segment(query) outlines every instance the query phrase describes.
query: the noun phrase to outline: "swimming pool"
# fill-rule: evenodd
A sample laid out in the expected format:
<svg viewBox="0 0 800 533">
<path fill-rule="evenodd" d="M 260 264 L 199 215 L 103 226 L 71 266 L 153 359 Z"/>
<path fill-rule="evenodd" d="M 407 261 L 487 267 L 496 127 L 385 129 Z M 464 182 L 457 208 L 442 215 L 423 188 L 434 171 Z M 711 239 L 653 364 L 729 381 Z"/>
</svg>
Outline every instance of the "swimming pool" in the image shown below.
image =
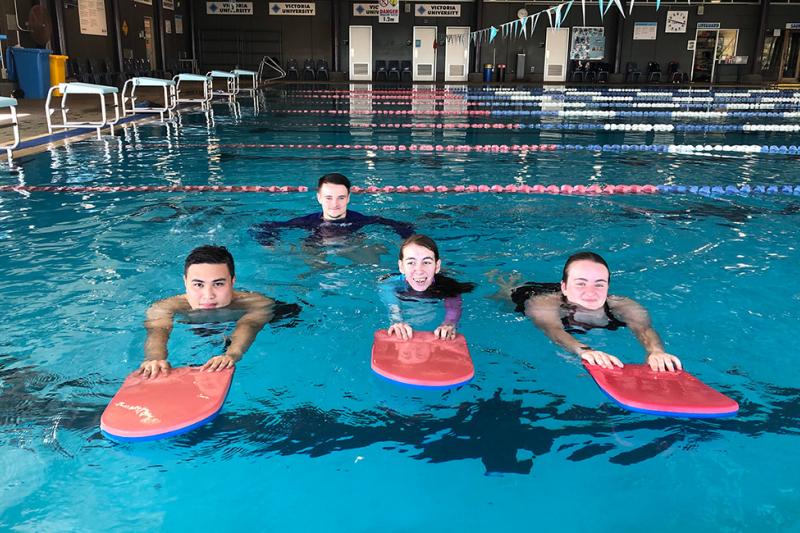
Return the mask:
<svg viewBox="0 0 800 533">
<path fill-rule="evenodd" d="M 796 119 L 773 117 L 705 117 L 673 123 L 670 117 L 599 117 L 492 115 L 307 115 L 289 110 L 464 110 L 473 97 L 503 95 L 473 91 L 454 102 L 433 102 L 417 94 L 415 103 L 378 105 L 377 92 L 341 101 L 312 100 L 310 93 L 274 90 L 265 94 L 258 114 L 248 100 L 236 107 L 215 103 L 213 116 L 184 112 L 180 126 L 131 125 L 117 137 L 74 143 L 20 160 L 15 171 L 2 171 L 2 183 L 78 187 L 74 192 L 0 192 L 0 262 L 4 267 L 1 359 L 2 411 L 0 525 L 19 531 L 107 530 L 269 530 L 386 531 L 537 528 L 548 530 L 672 531 L 677 527 L 718 530 L 792 530 L 800 526 L 797 447 L 800 391 L 792 351 L 800 290 L 797 280 L 798 200 L 794 194 L 571 195 L 452 193 L 354 195 L 350 209 L 412 222 L 439 242 L 445 268 L 457 278 L 479 284 L 466 298 L 460 330 L 469 340 L 477 374 L 470 384 L 449 391 L 412 389 L 386 382 L 368 368 L 372 332 L 389 323 L 375 288 L 378 278 L 395 270 L 398 237 L 388 229 L 371 229 L 357 244 L 386 248 L 376 264 L 357 264 L 338 254 L 302 250 L 303 231 L 285 231 L 275 249 L 260 248 L 247 233 L 250 224 L 304 215 L 316 207 L 311 193 L 101 191 L 85 187 L 175 185 L 311 185 L 324 172 L 343 172 L 361 186 L 514 184 L 799 185 L 796 153 L 672 149 L 668 146 L 792 146 L 797 133 L 774 131 L 609 131 L 577 127 L 604 123 L 689 125 L 796 124 Z M 180 437 L 148 443 L 116 444 L 100 436 L 99 414 L 124 378 L 142 359 L 144 311 L 154 300 L 181 292 L 181 261 L 192 247 L 209 242 L 227 245 L 237 260 L 237 286 L 301 305 L 301 313 L 266 327 L 239 365 L 222 415 L 211 424 Z M 556 281 L 566 256 L 585 247 L 602 253 L 612 266 L 612 291 L 644 302 L 669 351 L 680 356 L 689 371 L 739 401 L 742 411 L 733 419 L 687 421 L 625 412 L 610 403 L 572 356 L 565 355 L 499 297 L 491 273 L 518 274 L 520 280 Z M 225 325 L 176 325 L 169 347 L 172 364 L 196 364 L 219 352 Z M 630 332 L 593 331 L 590 344 L 638 363 L 643 353 Z M 434 127 L 438 124 L 573 124 L 573 129 Z M 497 145 L 485 152 L 436 151 L 436 146 Z M 521 144 L 557 146 L 554 150 L 500 150 Z M 621 146 L 667 146 L 624 151 Z M 492 110 L 531 110 L 528 105 Z M 384 145 L 408 147 L 386 152 Z"/>
</svg>

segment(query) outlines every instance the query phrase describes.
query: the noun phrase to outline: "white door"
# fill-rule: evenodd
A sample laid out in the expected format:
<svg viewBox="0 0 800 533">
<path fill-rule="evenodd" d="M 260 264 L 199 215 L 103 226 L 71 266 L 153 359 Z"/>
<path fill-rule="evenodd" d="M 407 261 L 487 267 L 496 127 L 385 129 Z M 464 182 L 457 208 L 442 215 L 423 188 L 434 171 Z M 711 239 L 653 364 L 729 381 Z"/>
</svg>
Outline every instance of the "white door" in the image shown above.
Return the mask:
<svg viewBox="0 0 800 533">
<path fill-rule="evenodd" d="M 547 28 L 546 39 L 543 82 L 565 82 L 567 74 L 567 62 L 569 46 L 569 28 Z"/>
<path fill-rule="evenodd" d="M 446 27 L 446 34 L 447 37 L 445 55 L 445 81 L 467 81 L 469 58 L 469 39 L 470 27 Z"/>
<path fill-rule="evenodd" d="M 435 81 L 436 77 L 436 61 L 437 45 L 436 40 L 437 28 L 429 26 L 413 26 L 413 81 Z"/>
<path fill-rule="evenodd" d="M 371 81 L 372 77 L 372 26 L 349 26 L 349 71 L 351 80 L 362 80 Z"/>
</svg>

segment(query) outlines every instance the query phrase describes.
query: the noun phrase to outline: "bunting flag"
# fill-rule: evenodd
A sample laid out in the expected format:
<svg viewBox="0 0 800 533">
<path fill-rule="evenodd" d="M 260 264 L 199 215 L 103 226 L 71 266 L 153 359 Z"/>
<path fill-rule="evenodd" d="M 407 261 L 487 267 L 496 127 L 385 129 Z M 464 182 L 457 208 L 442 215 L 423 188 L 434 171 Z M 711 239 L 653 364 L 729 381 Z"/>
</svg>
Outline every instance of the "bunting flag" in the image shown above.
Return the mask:
<svg viewBox="0 0 800 533">
<path fill-rule="evenodd" d="M 490 44 L 495 38 L 498 32 L 498 30 L 493 26 L 492 25 L 489 29 L 489 40 Z"/>
<path fill-rule="evenodd" d="M 533 34 L 539 19 L 541 13 L 538 13 L 533 16 L 531 31 L 531 37 Z"/>
<path fill-rule="evenodd" d="M 524 36 L 526 40 L 528 37 L 527 33 L 527 29 L 528 19 L 531 17 L 525 16 L 521 21 L 521 27 L 520 32 L 518 36 Z"/>
<path fill-rule="evenodd" d="M 550 27 L 554 26 L 553 25 L 553 21 L 551 9 L 553 8 L 550 8 L 545 11 L 548 17 Z"/>
<path fill-rule="evenodd" d="M 583 25 L 586 26 L 586 0 L 581 0 L 582 13 Z"/>
<path fill-rule="evenodd" d="M 559 5 L 555 7 L 555 14 L 554 12 L 555 18 L 555 28 L 560 28 L 561 24 L 561 9 L 562 5 Z"/>
</svg>

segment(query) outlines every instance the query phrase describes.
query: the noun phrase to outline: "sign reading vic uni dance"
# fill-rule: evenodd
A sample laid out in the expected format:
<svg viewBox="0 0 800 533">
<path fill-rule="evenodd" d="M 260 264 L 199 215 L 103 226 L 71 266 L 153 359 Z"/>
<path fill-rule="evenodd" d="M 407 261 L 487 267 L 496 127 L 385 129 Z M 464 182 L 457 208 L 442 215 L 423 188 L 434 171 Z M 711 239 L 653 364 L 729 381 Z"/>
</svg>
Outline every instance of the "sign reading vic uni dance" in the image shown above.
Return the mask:
<svg viewBox="0 0 800 533">
<path fill-rule="evenodd" d="M 220 2 L 206 2 L 206 13 L 210 15 L 253 15 L 253 2 Z"/>
<path fill-rule="evenodd" d="M 299 16 L 315 16 L 315 2 L 269 2 L 268 11 L 270 15 Z"/>
<path fill-rule="evenodd" d="M 461 4 L 415 4 L 414 14 L 418 17 L 461 17 Z"/>
</svg>

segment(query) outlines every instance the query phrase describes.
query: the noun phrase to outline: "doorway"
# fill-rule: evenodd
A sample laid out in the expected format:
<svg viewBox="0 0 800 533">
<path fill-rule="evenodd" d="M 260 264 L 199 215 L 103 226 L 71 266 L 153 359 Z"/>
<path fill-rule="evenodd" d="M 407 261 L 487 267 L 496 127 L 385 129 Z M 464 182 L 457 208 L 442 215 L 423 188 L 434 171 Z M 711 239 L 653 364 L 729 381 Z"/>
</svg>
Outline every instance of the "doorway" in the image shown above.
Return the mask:
<svg viewBox="0 0 800 533">
<path fill-rule="evenodd" d="M 437 26 L 413 26 L 413 81 L 436 81 L 436 76 L 437 34 Z"/>
<path fill-rule="evenodd" d="M 350 79 L 355 80 L 372 81 L 372 26 L 349 26 L 349 63 Z"/>
<path fill-rule="evenodd" d="M 800 82 L 800 31 L 787 30 L 787 34 L 784 43 L 781 59 L 781 64 L 779 72 L 779 82 Z"/>
</svg>

